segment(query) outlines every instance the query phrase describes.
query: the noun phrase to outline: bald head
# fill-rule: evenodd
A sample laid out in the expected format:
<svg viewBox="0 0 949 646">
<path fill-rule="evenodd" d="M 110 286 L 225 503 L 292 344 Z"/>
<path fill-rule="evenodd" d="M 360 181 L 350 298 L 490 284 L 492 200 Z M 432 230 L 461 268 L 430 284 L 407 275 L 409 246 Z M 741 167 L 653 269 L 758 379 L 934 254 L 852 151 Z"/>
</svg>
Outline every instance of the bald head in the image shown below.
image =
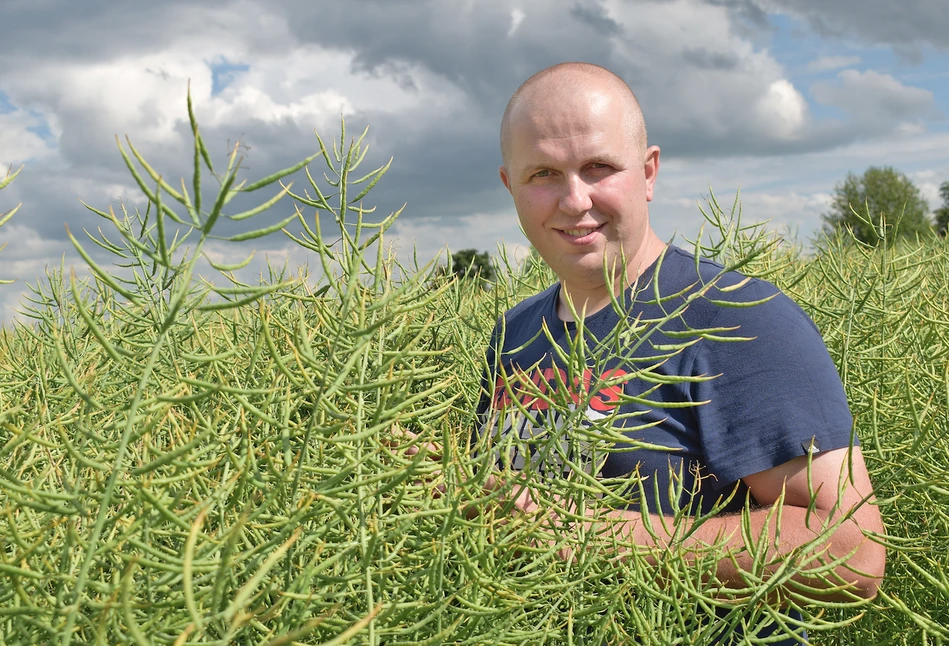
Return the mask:
<svg viewBox="0 0 949 646">
<path fill-rule="evenodd" d="M 509 164 L 512 133 L 519 119 L 526 114 L 549 111 L 558 105 L 582 95 L 601 94 L 621 101 L 624 106 L 624 122 L 625 130 L 641 151 L 645 152 L 647 139 L 645 123 L 637 99 L 626 83 L 614 73 L 602 67 L 587 63 L 568 62 L 549 67 L 528 78 L 515 92 L 509 101 L 502 118 L 500 136 L 501 153 L 505 166 Z"/>
</svg>

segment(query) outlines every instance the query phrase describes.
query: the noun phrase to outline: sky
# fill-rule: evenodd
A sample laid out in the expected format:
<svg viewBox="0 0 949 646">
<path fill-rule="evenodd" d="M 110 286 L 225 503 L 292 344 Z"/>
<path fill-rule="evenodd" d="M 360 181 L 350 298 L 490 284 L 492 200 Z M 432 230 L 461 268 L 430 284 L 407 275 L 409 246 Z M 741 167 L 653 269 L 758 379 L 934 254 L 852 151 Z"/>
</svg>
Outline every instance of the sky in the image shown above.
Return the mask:
<svg viewBox="0 0 949 646">
<path fill-rule="evenodd" d="M 366 167 L 392 161 L 391 169 L 370 195 L 381 215 L 407 205 L 388 235 L 402 258 L 430 259 L 447 249 L 506 250 L 514 259 L 527 250 L 510 197 L 499 180 L 498 128 L 506 101 L 521 82 L 538 70 L 561 61 L 584 61 L 606 66 L 626 80 L 641 102 L 651 142 L 661 148 L 661 166 L 650 214 L 654 229 L 665 240 L 693 239 L 703 221 L 699 208 L 711 191 L 728 206 L 740 189 L 743 217 L 805 240 L 817 234 L 836 185 L 850 173 L 888 164 L 910 177 L 934 209 L 940 206 L 938 186 L 949 177 L 949 0 L 440 0 L 203 0 L 84 0 L 0 0 L 0 173 L 23 166 L 20 176 L 0 194 L 0 214 L 22 202 L 20 209 L 0 230 L 0 277 L 18 279 L 0 287 L 0 322 L 14 318 L 29 287 L 59 265 L 86 273 L 66 234 L 108 225 L 79 201 L 101 209 L 145 204 L 117 150 L 116 137 L 128 137 L 164 178 L 190 177 L 191 145 L 186 103 L 189 83 L 198 123 L 212 158 L 220 165 L 238 141 L 247 178 L 253 181 L 317 152 L 316 130 L 328 141 L 338 134 L 341 115 L 350 134 L 369 127 Z M 260 272 L 265 263 L 318 266 L 313 256 L 279 233 L 246 243 L 212 243 L 209 256 L 233 263 L 256 250 L 247 272 Z M 260 217 L 254 228 L 282 220 L 294 211 L 288 200 Z M 111 262 L 106 253 L 87 243 L 98 262 Z"/>
</svg>

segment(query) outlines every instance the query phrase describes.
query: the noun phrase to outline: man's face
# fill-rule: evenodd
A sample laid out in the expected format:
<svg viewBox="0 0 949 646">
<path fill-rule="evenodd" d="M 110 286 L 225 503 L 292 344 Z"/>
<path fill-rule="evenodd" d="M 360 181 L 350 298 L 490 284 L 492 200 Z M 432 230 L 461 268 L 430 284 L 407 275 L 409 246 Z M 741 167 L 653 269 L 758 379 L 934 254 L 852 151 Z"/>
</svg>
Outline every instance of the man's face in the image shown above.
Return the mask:
<svg viewBox="0 0 949 646">
<path fill-rule="evenodd" d="M 606 91 L 588 91 L 566 96 L 545 98 L 519 107 L 512 119 L 506 165 L 499 169 L 502 181 L 512 194 L 521 224 L 530 241 L 569 289 L 594 290 L 604 287 L 604 257 L 613 275 L 622 280 L 622 264 L 635 272 L 638 268 L 640 251 L 649 228 L 647 203 L 651 200 L 659 163 L 659 148 L 652 147 L 645 151 L 625 126 L 626 104 Z"/>
</svg>

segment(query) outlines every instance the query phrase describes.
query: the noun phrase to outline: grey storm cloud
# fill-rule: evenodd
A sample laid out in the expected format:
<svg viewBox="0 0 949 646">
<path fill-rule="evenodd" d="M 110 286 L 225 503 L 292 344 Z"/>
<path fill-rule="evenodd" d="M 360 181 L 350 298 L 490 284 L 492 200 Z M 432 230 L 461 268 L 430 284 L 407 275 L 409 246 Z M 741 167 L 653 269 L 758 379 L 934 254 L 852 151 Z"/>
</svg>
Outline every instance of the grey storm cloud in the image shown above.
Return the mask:
<svg viewBox="0 0 949 646">
<path fill-rule="evenodd" d="M 904 0 L 897 2 L 889 0 L 708 0 L 712 4 L 729 7 L 745 17 L 750 17 L 765 23 L 764 17 L 770 12 L 788 12 L 804 19 L 820 34 L 832 36 L 846 36 L 867 43 L 892 45 L 902 50 L 917 50 L 922 45 L 927 44 L 944 49 L 949 49 L 949 6 L 945 0 Z"/>
<path fill-rule="evenodd" d="M 117 2 L 110 0 L 85 0 L 81 3 L 63 2 L 59 0 L 4 0 L 0 5 L 0 51 L 8 65 L 38 56 L 92 61 L 106 59 L 118 54 L 160 48 L 174 42 L 177 33 L 183 30 L 205 28 L 209 25 L 189 21 L 189 9 L 192 3 L 187 0 L 163 0 L 159 2 L 136 0 Z M 210 13 L 216 9 L 231 4 L 231 0 L 204 0 L 201 9 Z"/>
<path fill-rule="evenodd" d="M 508 98 L 518 85 L 532 73 L 566 59 L 608 63 L 612 44 L 602 38 L 603 32 L 618 33 L 619 27 L 608 18 L 599 3 L 593 2 L 584 7 L 531 0 L 518 5 L 526 16 L 516 29 L 516 37 L 509 36 L 512 26 L 512 9 L 504 3 L 461 3 L 426 1 L 357 0 L 349 3 L 333 3 L 308 16 L 305 10 L 309 3 L 284 3 L 279 10 L 292 19 L 291 29 L 300 43 L 308 42 L 355 51 L 354 69 L 372 74 L 400 74 L 400 63 L 418 64 L 449 80 L 467 94 L 479 118 L 498 119 Z"/>
<path fill-rule="evenodd" d="M 668 154 L 681 157 L 778 154 L 825 150 L 857 137 L 892 131 L 898 124 L 884 124 L 883 131 L 867 132 L 838 122 L 802 123 L 794 137 L 777 136 L 769 123 L 752 128 L 757 121 L 747 113 L 767 88 L 746 79 L 742 87 L 731 87 L 727 78 L 702 89 L 714 93 L 706 101 L 690 95 L 700 85 L 689 81 L 707 72 L 742 72 L 748 65 L 747 50 L 733 46 L 713 48 L 693 44 L 687 34 L 668 36 L 656 44 L 628 31 L 638 23 L 636 12 L 658 4 L 647 0 L 636 3 L 523 1 L 517 5 L 524 17 L 511 38 L 512 16 L 509 4 L 487 4 L 453 3 L 429 1 L 358 0 L 350 3 L 335 3 L 308 17 L 303 4 L 283 4 L 281 10 L 294 17 L 289 26 L 298 40 L 355 51 L 353 70 L 403 79 L 403 87 L 411 87 L 410 67 L 415 64 L 438 74 L 462 90 L 469 101 L 469 119 L 495 124 L 512 90 L 531 73 L 562 60 L 583 60 L 605 65 L 624 77 L 638 94 L 653 136 Z M 730 5 L 745 22 L 768 33 L 767 3 L 748 0 L 710 0 L 710 4 Z M 443 124 L 446 130 L 432 135 L 434 140 L 457 141 L 451 132 L 457 122 Z M 614 14 L 618 5 L 632 16 L 624 25 Z M 673 81 L 659 69 L 676 69 Z M 662 48 L 661 58 L 645 50 Z M 836 14 L 828 13 L 824 18 L 831 22 Z M 726 96 L 727 106 L 718 101 Z"/>
<path fill-rule="evenodd" d="M 845 0 L 834 2 L 825 2 L 821 0 L 779 0 L 776 6 L 787 9 L 806 17 L 814 27 L 825 33 L 834 33 L 857 37 L 865 41 L 904 46 L 914 48 L 926 43 L 942 48 L 949 48 L 949 5 L 943 0 L 907 0 L 899 2 L 891 2 L 887 0 Z"/>
<path fill-rule="evenodd" d="M 577 4 L 571 10 L 571 15 L 580 21 L 584 22 L 606 36 L 619 36 L 622 32 L 622 28 L 613 20 L 607 15 L 602 6 L 597 4 L 587 7 Z"/>
<path fill-rule="evenodd" d="M 736 54 L 732 52 L 725 53 L 719 52 L 713 52 L 698 48 L 686 48 L 683 52 L 683 58 L 699 69 L 731 70 L 738 66 L 741 61 L 740 57 Z"/>
</svg>

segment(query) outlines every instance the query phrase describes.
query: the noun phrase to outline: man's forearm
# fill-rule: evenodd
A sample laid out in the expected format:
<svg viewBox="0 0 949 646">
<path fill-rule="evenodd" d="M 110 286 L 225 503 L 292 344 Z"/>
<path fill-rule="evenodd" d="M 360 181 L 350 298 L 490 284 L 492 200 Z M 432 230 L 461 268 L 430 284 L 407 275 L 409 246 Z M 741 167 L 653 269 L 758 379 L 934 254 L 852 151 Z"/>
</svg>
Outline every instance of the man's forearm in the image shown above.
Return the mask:
<svg viewBox="0 0 949 646">
<path fill-rule="evenodd" d="M 718 583 L 726 588 L 742 589 L 771 576 L 790 558 L 796 559 L 795 569 L 800 568 L 791 580 L 804 585 L 794 587 L 799 594 L 822 599 L 844 601 L 875 596 L 882 574 L 883 546 L 865 537 L 855 517 L 859 516 L 859 508 L 851 518 L 837 513 L 833 518 L 825 511 L 789 505 L 754 509 L 749 512 L 747 531 L 743 529 L 743 514 L 730 514 L 712 517 L 695 526 L 675 529 L 671 517 L 648 516 L 651 532 L 639 511 L 614 510 L 599 519 L 587 521 L 587 528 L 605 536 L 620 549 L 630 550 L 640 546 L 649 551 L 676 549 L 688 559 L 698 560 L 703 552 L 712 550 L 721 555 L 715 573 Z M 840 560 L 839 564 L 827 570 L 823 565 Z"/>
</svg>

